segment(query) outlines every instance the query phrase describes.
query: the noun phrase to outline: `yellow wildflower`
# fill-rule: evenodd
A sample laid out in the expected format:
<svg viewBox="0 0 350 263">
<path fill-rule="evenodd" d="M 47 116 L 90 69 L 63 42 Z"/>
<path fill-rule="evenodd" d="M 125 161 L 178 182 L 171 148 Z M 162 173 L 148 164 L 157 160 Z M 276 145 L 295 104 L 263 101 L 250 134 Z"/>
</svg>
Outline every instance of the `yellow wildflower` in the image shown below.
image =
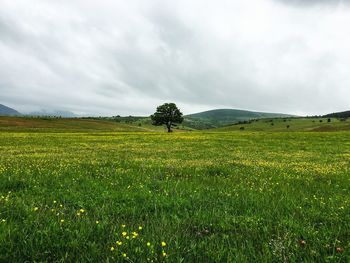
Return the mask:
<svg viewBox="0 0 350 263">
<path fill-rule="evenodd" d="M 60 222 L 62 223 L 66 220 L 63 219 L 61 219 Z"/>
<path fill-rule="evenodd" d="M 122 226 L 121 224 L 122 228 L 123 228 L 127 227 L 126 226 L 124 223 Z"/>
<path fill-rule="evenodd" d="M 166 244 L 163 240 L 161 243 L 162 248 L 163 247 L 167 246 L 166 245 Z"/>
<path fill-rule="evenodd" d="M 40 208 L 36 207 L 33 207 L 35 208 L 32 210 L 36 211 Z"/>
<path fill-rule="evenodd" d="M 124 256 L 122 257 L 127 257 L 127 254 L 125 253 L 121 254 Z"/>
<path fill-rule="evenodd" d="M 121 247 L 122 243 L 121 241 L 117 241 L 116 243 L 119 247 L 120 245 Z"/>
<path fill-rule="evenodd" d="M 96 223 L 97 224 L 101 223 L 97 220 Z"/>
<path fill-rule="evenodd" d="M 112 246 L 110 250 L 113 251 L 116 249 Z"/>
<path fill-rule="evenodd" d="M 165 258 L 167 256 L 166 252 L 163 251 L 162 254 Z"/>
<path fill-rule="evenodd" d="M 147 246 L 150 246 L 152 244 L 149 242 L 147 242 Z"/>
<path fill-rule="evenodd" d="M 143 229 L 142 226 L 139 226 L 138 229 L 141 230 Z"/>
<path fill-rule="evenodd" d="M 125 236 L 127 235 L 127 232 L 122 232 L 122 235 Z"/>
</svg>

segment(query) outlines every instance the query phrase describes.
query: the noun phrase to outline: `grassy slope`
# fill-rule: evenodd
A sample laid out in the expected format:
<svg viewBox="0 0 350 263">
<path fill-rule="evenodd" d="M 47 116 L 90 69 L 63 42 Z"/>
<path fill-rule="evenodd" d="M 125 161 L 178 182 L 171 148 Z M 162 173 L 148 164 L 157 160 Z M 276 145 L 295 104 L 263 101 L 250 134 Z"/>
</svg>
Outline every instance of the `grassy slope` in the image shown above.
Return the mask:
<svg viewBox="0 0 350 263">
<path fill-rule="evenodd" d="M 62 118 L 62 119 L 16 117 L 15 117 L 0 117 L 0 131 L 20 131 L 24 132 L 28 131 L 51 132 L 132 132 L 165 131 L 165 127 L 158 127 L 151 125 L 149 118 L 141 118 L 135 121 L 125 123 L 125 121 L 116 122 L 112 120 L 94 119 L 81 119 L 77 118 L 71 119 Z M 254 122 L 253 120 L 251 124 L 239 124 L 208 130 L 211 131 L 238 131 L 241 127 L 245 127 L 245 131 L 263 131 L 274 132 L 291 131 L 335 131 L 350 130 L 350 120 L 344 122 L 334 118 L 331 119 L 331 123 L 327 123 L 327 118 L 322 118 L 323 122 L 319 122 L 320 119 L 292 118 L 281 119 L 262 119 Z M 192 130 L 185 124 L 183 125 L 179 125 L 178 129 L 174 129 L 174 131 Z M 288 124 L 290 128 L 285 128 Z"/>
<path fill-rule="evenodd" d="M 228 132 L 208 133 L 198 132 L 169 134 L 158 133 L 33 133 L 0 132 L 0 262 L 48 261 L 83 262 L 106 262 L 123 261 L 123 252 L 130 262 L 144 262 L 148 258 L 158 261 L 183 262 L 350 262 L 350 183 L 349 178 L 350 134 L 345 132 L 323 133 L 272 133 Z M 136 231 L 139 235 L 133 239 L 132 231 Z M 121 246 L 116 245 L 116 241 L 123 241 Z M 130 238 L 123 237 L 124 230 Z M 161 246 L 162 241 L 166 242 L 166 247 Z"/>
<path fill-rule="evenodd" d="M 330 123 L 327 122 L 327 118 L 289 118 L 283 119 L 277 118 L 279 119 L 264 119 L 253 122 L 249 124 L 239 124 L 223 127 L 217 129 L 213 129 L 210 131 L 239 131 L 241 127 L 244 127 L 244 131 L 255 131 L 278 132 L 301 131 L 350 131 L 350 119 L 346 121 L 339 121 L 338 119 L 332 118 Z M 289 125 L 289 128 L 286 126 Z M 322 120 L 322 122 L 319 121 Z"/>
<path fill-rule="evenodd" d="M 138 122 L 132 123 L 120 123 L 112 121 L 95 119 L 65 118 L 60 119 L 50 118 L 40 118 L 18 117 L 0 117 L 0 130 L 5 131 L 30 131 L 53 132 L 76 132 L 99 131 L 113 132 L 118 131 L 124 132 L 137 131 L 162 131 L 165 129 L 162 127 L 156 127 L 146 123 L 142 123 L 140 127 Z"/>
</svg>

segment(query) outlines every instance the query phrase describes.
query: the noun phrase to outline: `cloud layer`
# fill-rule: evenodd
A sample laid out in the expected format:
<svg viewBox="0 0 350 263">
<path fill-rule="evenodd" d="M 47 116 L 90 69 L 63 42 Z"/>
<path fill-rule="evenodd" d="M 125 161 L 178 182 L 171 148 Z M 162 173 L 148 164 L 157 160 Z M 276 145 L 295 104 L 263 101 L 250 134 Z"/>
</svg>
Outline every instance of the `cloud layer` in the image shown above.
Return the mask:
<svg viewBox="0 0 350 263">
<path fill-rule="evenodd" d="M 12 106 L 21 111 L 62 109 L 85 114 L 110 115 L 151 114 L 157 105 L 166 101 L 174 101 L 187 113 L 219 107 L 302 114 L 318 114 L 349 109 L 350 61 L 350 9 L 341 0 L 332 5 L 314 0 L 317 4 L 310 5 L 298 4 L 306 1 L 268 0 L 201 0 L 187 1 L 153 0 L 145 1 L 99 0 L 63 0 L 59 1 L 37 0 L 2 0 L 0 12 L 0 103 Z"/>
</svg>

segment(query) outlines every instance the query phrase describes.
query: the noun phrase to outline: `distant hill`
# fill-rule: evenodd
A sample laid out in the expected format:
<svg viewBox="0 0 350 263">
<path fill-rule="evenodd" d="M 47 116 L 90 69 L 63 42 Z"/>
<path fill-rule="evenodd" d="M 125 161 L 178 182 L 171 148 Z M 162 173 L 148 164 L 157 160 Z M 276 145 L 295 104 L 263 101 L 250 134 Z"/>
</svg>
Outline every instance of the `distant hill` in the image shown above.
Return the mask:
<svg viewBox="0 0 350 263">
<path fill-rule="evenodd" d="M 338 112 L 325 115 L 322 117 L 331 118 L 350 118 L 350 111 L 344 111 L 342 112 Z"/>
<path fill-rule="evenodd" d="M 55 117 L 72 118 L 77 117 L 79 116 L 73 113 L 74 112 L 67 111 L 55 110 L 57 111 L 52 111 L 40 110 L 42 111 L 32 112 L 31 112 L 25 115 L 32 116 L 48 116 Z"/>
<path fill-rule="evenodd" d="M 0 116 L 11 116 L 22 115 L 19 112 L 11 108 L 4 105 L 0 104 Z"/>
<path fill-rule="evenodd" d="M 184 125 L 190 127 L 197 129 L 204 129 L 221 127 L 240 122 L 247 121 L 254 119 L 288 117 L 292 117 L 292 115 L 276 113 L 255 112 L 251 111 L 232 109 L 218 109 L 187 115 L 185 116 Z"/>
</svg>

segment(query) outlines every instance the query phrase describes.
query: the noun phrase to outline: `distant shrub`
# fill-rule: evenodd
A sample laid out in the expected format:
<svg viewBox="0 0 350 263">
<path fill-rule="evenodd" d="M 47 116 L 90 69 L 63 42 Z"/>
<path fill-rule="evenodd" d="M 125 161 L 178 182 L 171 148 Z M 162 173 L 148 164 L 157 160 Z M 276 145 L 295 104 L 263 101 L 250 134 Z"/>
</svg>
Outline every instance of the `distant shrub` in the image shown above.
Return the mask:
<svg viewBox="0 0 350 263">
<path fill-rule="evenodd" d="M 330 117 L 329 119 L 328 117 L 327 122 L 330 123 L 331 121 Z"/>
<path fill-rule="evenodd" d="M 289 129 L 290 127 L 290 125 L 287 125 L 286 128 Z"/>
<path fill-rule="evenodd" d="M 324 122 L 322 121 L 324 120 L 319 120 L 320 123 Z"/>
<path fill-rule="evenodd" d="M 274 123 L 272 121 L 271 126 L 274 126 Z"/>
<path fill-rule="evenodd" d="M 245 130 L 245 127 L 240 127 L 240 130 Z"/>
</svg>

